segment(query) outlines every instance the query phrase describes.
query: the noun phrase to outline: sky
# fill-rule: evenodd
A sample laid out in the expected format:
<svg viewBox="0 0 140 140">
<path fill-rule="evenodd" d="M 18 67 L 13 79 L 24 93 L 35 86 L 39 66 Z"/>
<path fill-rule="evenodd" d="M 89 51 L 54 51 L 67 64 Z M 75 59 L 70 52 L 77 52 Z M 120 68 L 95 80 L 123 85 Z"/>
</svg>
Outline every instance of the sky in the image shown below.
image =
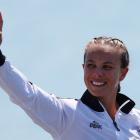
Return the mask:
<svg viewBox="0 0 140 140">
<path fill-rule="evenodd" d="M 94 37 L 101 36 L 107 36 L 116 37 L 124 41 L 130 54 L 130 65 L 128 74 L 124 81 L 121 84 L 121 92 L 133 99 L 136 103 L 136 108 L 140 109 L 140 102 L 139 81 L 140 77 L 139 73 L 140 69 L 140 38 L 140 19 L 139 15 L 140 11 L 140 0 L 131 1 L 125 0 L 72 0 L 68 1 L 64 0 L 23 0 L 25 1 L 17 0 L 0 0 L 0 10 L 2 13 L 4 22 L 3 33 L 3 42 L 1 49 L 11 63 L 27 76 L 29 80 L 48 92 L 53 93 L 60 97 L 80 98 L 86 88 L 85 87 L 83 79 L 83 71 L 82 67 L 84 48 L 89 41 Z M 30 118 L 24 113 L 24 111 L 10 101 L 8 95 L 2 90 L 0 90 L 0 139 L 9 140 L 52 140 L 51 136 L 38 126 L 34 124 Z"/>
</svg>

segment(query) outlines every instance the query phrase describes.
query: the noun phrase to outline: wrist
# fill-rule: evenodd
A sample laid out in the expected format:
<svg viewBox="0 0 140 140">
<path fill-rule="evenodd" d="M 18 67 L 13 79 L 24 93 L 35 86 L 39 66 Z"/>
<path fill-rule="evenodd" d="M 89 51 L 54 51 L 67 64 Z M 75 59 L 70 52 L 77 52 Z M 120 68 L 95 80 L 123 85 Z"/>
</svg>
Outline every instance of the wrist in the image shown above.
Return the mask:
<svg viewBox="0 0 140 140">
<path fill-rule="evenodd" d="M 0 52 L 0 66 L 2 66 L 5 62 L 6 57 L 3 55 L 1 49 Z"/>
</svg>

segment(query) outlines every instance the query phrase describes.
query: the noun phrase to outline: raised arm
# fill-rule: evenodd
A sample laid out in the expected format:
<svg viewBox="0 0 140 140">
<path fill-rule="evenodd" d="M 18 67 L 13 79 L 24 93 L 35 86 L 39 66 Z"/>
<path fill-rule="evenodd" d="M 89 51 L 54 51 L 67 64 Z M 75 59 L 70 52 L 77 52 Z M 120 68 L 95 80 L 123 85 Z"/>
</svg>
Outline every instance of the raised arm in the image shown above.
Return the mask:
<svg viewBox="0 0 140 140">
<path fill-rule="evenodd" d="M 33 83 L 29 81 L 26 77 L 7 60 L 0 50 L 0 87 L 8 94 L 10 98 L 13 102 L 21 107 L 32 119 L 35 123 L 39 125 L 47 131 L 54 137 L 58 135 L 59 136 L 62 132 L 68 126 L 67 124 L 71 118 L 72 117 L 68 114 L 72 114 L 73 110 L 66 105 L 61 99 L 59 99 L 54 95 L 49 94 L 41 89 Z M 0 13 L 0 30 L 2 34 L 2 28 L 3 23 L 2 16 Z M 2 41 L 2 35 L 1 33 L 0 36 L 0 44 Z"/>
</svg>

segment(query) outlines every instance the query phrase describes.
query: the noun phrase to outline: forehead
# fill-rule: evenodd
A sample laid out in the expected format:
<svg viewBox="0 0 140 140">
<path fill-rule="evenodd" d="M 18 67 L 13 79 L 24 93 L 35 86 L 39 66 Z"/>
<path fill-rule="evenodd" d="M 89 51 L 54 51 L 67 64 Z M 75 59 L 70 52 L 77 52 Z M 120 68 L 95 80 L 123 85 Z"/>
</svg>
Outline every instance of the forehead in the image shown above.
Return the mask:
<svg viewBox="0 0 140 140">
<path fill-rule="evenodd" d="M 97 45 L 93 45 L 95 46 L 91 46 L 87 48 L 86 53 L 85 61 L 93 60 L 108 61 L 113 62 L 120 61 L 120 59 L 121 53 L 119 48 L 117 47 L 112 46 L 108 45 L 99 45 L 101 46 Z"/>
</svg>

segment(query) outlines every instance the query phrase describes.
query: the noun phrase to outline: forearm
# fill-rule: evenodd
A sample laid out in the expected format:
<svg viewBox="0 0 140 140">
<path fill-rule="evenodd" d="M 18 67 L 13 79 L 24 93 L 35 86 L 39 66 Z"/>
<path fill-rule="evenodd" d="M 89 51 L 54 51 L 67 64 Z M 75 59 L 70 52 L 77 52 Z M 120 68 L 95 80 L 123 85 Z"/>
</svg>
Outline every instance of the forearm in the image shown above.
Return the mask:
<svg viewBox="0 0 140 140">
<path fill-rule="evenodd" d="M 62 128 L 61 123 L 63 122 L 61 122 L 63 114 L 62 103 L 60 100 L 55 97 L 55 95 L 51 95 L 49 94 L 30 82 L 28 80 L 22 73 L 13 66 L 6 60 L 0 67 L 0 86 L 9 96 L 12 101 L 16 104 L 23 108 L 27 114 L 31 117 L 33 121 L 39 125 L 47 131 L 49 131 L 52 135 L 56 135 L 56 131 L 63 131 L 56 125 L 60 125 Z M 60 129 L 56 130 L 54 130 L 58 128 Z"/>
<path fill-rule="evenodd" d="M 6 60 L 4 54 L 3 56 L 0 50 L 0 85 L 3 90 L 13 99 L 11 100 L 16 100 L 16 102 L 21 102 L 19 103 L 25 102 L 31 98 L 32 95 L 32 97 L 34 96 L 32 86 L 28 81 L 26 77 L 18 70 L 14 67 Z"/>
</svg>

